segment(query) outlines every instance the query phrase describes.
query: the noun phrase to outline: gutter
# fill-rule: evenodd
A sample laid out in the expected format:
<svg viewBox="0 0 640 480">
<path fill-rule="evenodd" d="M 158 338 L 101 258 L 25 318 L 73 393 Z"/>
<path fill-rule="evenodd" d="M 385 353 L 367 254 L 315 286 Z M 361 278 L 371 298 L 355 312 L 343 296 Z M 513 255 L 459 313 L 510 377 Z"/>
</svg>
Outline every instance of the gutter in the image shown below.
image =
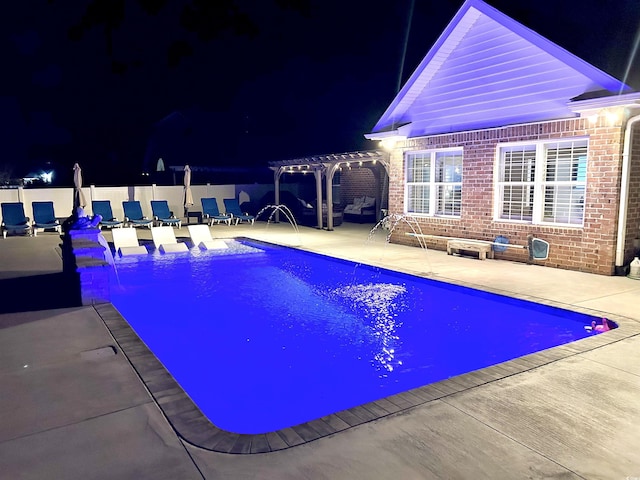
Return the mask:
<svg viewBox="0 0 640 480">
<path fill-rule="evenodd" d="M 616 248 L 615 267 L 622 267 L 624 263 L 624 249 L 626 238 L 626 226 L 627 218 L 630 176 L 630 153 L 633 133 L 632 129 L 635 123 L 640 120 L 640 115 L 636 115 L 628 120 L 625 129 L 623 150 L 622 157 L 622 170 L 621 177 L 620 200 Z"/>
</svg>

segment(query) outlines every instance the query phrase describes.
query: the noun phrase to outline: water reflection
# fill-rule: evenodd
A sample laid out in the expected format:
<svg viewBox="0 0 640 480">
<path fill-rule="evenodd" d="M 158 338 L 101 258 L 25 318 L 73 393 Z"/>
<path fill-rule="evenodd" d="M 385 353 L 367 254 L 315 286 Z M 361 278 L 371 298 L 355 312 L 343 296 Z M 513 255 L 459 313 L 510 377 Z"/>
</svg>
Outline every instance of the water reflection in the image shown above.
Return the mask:
<svg viewBox="0 0 640 480">
<path fill-rule="evenodd" d="M 402 365 L 401 361 L 396 359 L 396 350 L 402 345 L 397 331 L 403 324 L 397 320 L 398 314 L 406 308 L 406 286 L 387 283 L 370 283 L 345 286 L 331 291 L 332 295 L 343 298 L 349 301 L 352 308 L 369 320 L 372 337 L 377 344 L 373 352 L 372 365 L 381 373 L 380 377 L 385 377 L 397 366 Z"/>
</svg>

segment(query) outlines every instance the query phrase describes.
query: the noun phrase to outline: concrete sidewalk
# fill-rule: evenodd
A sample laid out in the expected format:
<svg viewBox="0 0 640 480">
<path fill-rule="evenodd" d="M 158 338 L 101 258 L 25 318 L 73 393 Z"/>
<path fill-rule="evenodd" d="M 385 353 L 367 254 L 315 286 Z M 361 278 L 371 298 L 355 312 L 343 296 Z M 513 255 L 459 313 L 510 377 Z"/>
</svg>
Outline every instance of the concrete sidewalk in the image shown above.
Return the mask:
<svg viewBox="0 0 640 480">
<path fill-rule="evenodd" d="M 175 432 L 93 307 L 72 307 L 74 299 L 59 295 L 61 264 L 57 235 L 42 234 L 35 238 L 9 237 L 0 244 L 0 356 L 0 470 L 2 478 L 66 479 L 109 478 L 132 479 L 157 478 L 266 479 L 595 478 L 612 479 L 640 476 L 640 314 L 635 306 L 640 293 L 640 282 L 623 277 L 604 277 L 495 260 L 483 261 L 384 243 L 384 232 L 367 242 L 369 227 L 345 223 L 332 232 L 301 227 L 299 235 L 289 225 L 213 226 L 213 236 L 249 236 L 327 254 L 554 305 L 605 315 L 620 322 L 620 328 L 587 340 L 603 339 L 588 346 L 572 344 L 548 352 L 562 358 L 468 388 L 460 383 L 456 391 L 403 412 L 371 422 L 299 446 L 272 453 L 244 455 L 214 453 L 185 443 Z"/>
</svg>

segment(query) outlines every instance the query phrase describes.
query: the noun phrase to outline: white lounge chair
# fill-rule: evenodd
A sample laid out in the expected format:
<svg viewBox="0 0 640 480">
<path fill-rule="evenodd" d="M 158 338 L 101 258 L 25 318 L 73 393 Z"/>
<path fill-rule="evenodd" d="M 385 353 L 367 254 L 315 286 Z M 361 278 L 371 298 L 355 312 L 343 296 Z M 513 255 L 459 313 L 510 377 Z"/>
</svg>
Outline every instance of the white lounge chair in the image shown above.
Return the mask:
<svg viewBox="0 0 640 480">
<path fill-rule="evenodd" d="M 171 253 L 188 252 L 188 248 L 186 244 L 181 242 L 178 242 L 175 236 L 174 229 L 170 226 L 151 227 L 152 238 L 156 249 L 163 253 Z"/>
<path fill-rule="evenodd" d="M 222 239 L 213 239 L 208 225 L 204 224 L 199 224 L 197 225 L 189 225 L 188 228 L 190 236 L 194 246 L 198 246 L 201 250 L 220 249 L 225 249 L 229 247 Z"/>
<path fill-rule="evenodd" d="M 137 255 L 145 255 L 149 253 L 146 247 L 139 245 L 136 229 L 132 228 L 115 228 L 111 230 L 114 246 L 116 251 L 120 256 Z"/>
</svg>

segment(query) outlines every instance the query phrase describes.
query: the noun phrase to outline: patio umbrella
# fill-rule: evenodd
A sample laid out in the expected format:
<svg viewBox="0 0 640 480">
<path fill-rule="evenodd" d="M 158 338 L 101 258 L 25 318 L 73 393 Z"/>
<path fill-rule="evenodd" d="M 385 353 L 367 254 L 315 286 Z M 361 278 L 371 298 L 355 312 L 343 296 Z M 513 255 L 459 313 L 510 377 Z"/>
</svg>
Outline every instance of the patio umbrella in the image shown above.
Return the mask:
<svg viewBox="0 0 640 480">
<path fill-rule="evenodd" d="M 194 205 L 191 189 L 191 170 L 189 165 L 185 165 L 184 170 L 184 210 L 186 215 L 188 211 L 188 207 Z"/>
<path fill-rule="evenodd" d="M 165 167 L 164 162 L 162 158 L 159 158 L 157 162 L 156 169 L 157 172 L 163 172 L 165 171 Z"/>
<path fill-rule="evenodd" d="M 74 196 L 73 207 L 75 212 L 78 207 L 84 208 L 87 203 L 84 194 L 82 190 L 82 176 L 81 169 L 78 163 L 75 163 L 73 168 L 74 172 Z"/>
</svg>

